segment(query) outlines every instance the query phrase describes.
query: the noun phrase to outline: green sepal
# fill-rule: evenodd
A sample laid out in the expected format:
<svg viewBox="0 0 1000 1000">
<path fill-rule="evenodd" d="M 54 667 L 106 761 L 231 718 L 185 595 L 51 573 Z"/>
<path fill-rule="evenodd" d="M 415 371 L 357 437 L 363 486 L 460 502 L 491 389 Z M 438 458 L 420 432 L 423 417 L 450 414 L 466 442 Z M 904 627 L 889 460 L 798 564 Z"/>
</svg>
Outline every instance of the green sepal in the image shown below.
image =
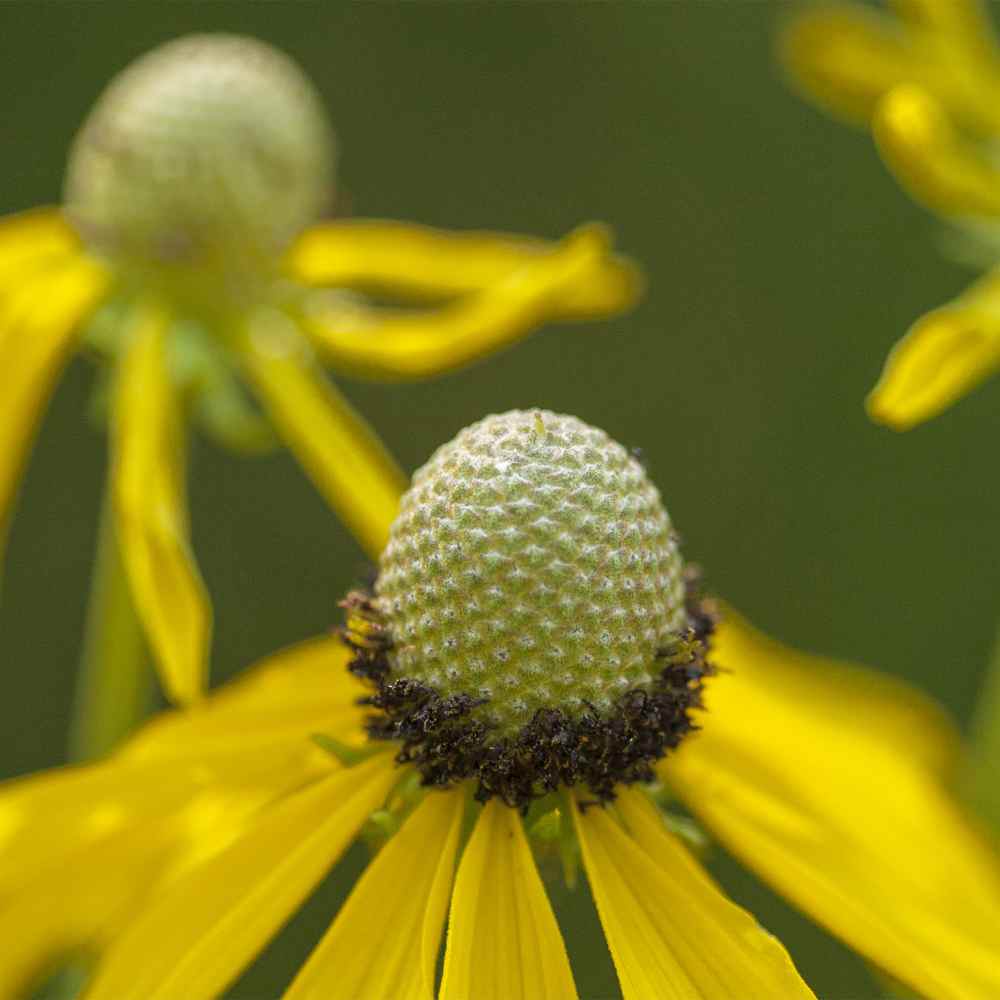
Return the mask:
<svg viewBox="0 0 1000 1000">
<path fill-rule="evenodd" d="M 266 453 L 275 449 L 278 442 L 272 427 L 264 417 L 252 407 L 242 388 L 232 376 L 227 374 L 214 382 L 210 388 L 204 388 L 198 394 L 195 405 L 195 416 L 205 432 L 226 449 L 242 453 L 257 454 Z"/>
<path fill-rule="evenodd" d="M 560 825 L 558 843 L 558 850 L 562 868 L 564 881 L 568 889 L 575 889 L 577 882 L 580 859 L 580 850 L 572 818 L 571 810 L 577 807 L 572 795 L 568 790 L 564 789 L 561 794 L 562 803 L 560 809 Z"/>
<path fill-rule="evenodd" d="M 700 859 L 704 859 L 711 851 L 711 841 L 701 827 L 689 817 L 661 810 L 661 815 L 665 824 L 670 831 L 681 840 L 688 849 Z"/>
<path fill-rule="evenodd" d="M 374 756 L 385 751 L 383 746 L 374 745 L 352 746 L 324 733 L 313 733 L 310 737 L 316 745 L 334 757 L 345 767 L 353 767 L 364 762 Z"/>
</svg>

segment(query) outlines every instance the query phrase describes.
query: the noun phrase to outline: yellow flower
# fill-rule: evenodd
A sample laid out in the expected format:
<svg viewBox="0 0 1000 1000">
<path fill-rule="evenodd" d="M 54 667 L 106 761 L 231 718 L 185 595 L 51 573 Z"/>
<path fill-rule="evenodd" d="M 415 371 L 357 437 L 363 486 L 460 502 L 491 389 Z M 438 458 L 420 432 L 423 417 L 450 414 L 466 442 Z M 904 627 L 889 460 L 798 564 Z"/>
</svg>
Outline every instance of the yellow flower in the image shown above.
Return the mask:
<svg viewBox="0 0 1000 1000">
<path fill-rule="evenodd" d="M 963 227 L 995 260 L 998 255 L 996 224 L 1000 211 L 1000 174 L 994 151 L 1000 134 L 1000 59 L 987 15 L 975 0 L 897 0 L 895 19 L 863 7 L 839 4 L 810 10 L 791 22 L 781 45 L 787 67 L 804 93 L 840 116 L 871 128 L 883 157 L 904 187 L 930 209 Z M 939 413 L 1000 368 L 1000 269 L 995 269 L 953 301 L 921 317 L 889 355 L 882 376 L 867 400 L 869 414 L 877 421 L 903 431 Z"/>
<path fill-rule="evenodd" d="M 0 221 L 0 487 L 0 529 L 4 529 L 32 432 L 53 382 L 74 349 L 97 355 L 107 376 L 112 448 L 111 487 L 118 537 L 134 601 L 169 696 L 183 703 L 199 697 L 203 684 L 212 615 L 189 545 L 184 478 L 186 425 L 193 421 L 225 445 L 246 449 L 267 446 L 274 428 L 369 554 L 379 553 L 405 479 L 375 434 L 321 372 L 321 362 L 351 375 L 381 380 L 417 379 L 453 370 L 512 343 L 543 322 L 613 315 L 635 301 L 640 280 L 632 264 L 609 254 L 609 235 L 599 226 L 585 226 L 558 243 L 485 232 L 450 233 L 396 222 L 369 220 L 318 222 L 332 194 L 334 143 L 318 97 L 300 71 L 281 54 L 252 39 L 221 35 L 181 38 L 143 57 L 113 81 L 81 128 L 69 157 L 64 208 L 33 211 Z M 368 304 L 363 293 L 399 298 L 410 308 L 390 309 Z M 265 413 L 258 413 L 243 386 L 245 382 Z"/>
<path fill-rule="evenodd" d="M 902 684 L 862 670 L 784 649 L 727 611 L 705 662 L 712 607 L 685 590 L 674 535 L 658 494 L 637 462 L 604 435 L 570 418 L 537 412 L 489 418 L 444 446 L 414 478 L 380 567 L 377 595 L 347 600 L 349 653 L 336 638 L 317 639 L 278 654 L 195 708 L 163 714 L 105 762 L 14 782 L 0 796 L 0 997 L 12 995 L 68 951 L 100 951 L 87 1000 L 197 1000 L 217 996 L 258 954 L 360 833 L 377 849 L 365 873 L 286 993 L 286 998 L 534 1000 L 577 996 L 568 957 L 537 868 L 560 859 L 569 875 L 582 860 L 626 1000 L 812 997 L 780 943 L 723 894 L 665 820 L 654 776 L 755 872 L 851 947 L 924 996 L 938 1000 L 983 1000 L 1000 994 L 1000 869 L 946 790 L 956 739 L 940 713 Z M 634 669 L 652 678 L 624 691 L 616 680 Z M 443 980 L 434 979 L 446 923 Z M 530 667 L 541 656 L 554 664 L 540 675 Z"/>
</svg>

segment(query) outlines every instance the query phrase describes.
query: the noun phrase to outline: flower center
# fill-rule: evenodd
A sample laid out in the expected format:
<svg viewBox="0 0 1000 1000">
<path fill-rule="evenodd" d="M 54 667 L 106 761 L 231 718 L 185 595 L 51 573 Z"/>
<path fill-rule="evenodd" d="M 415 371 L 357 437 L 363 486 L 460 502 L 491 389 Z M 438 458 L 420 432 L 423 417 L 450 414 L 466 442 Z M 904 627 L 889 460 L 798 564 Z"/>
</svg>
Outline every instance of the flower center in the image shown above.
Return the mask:
<svg viewBox="0 0 1000 1000">
<path fill-rule="evenodd" d="M 320 214 L 331 195 L 333 176 L 333 138 L 317 94 L 299 69 L 284 55 L 257 40 L 229 35 L 196 35 L 168 43 L 129 65 L 104 91 L 76 137 L 69 158 L 65 188 L 66 209 L 90 246 L 120 266 L 192 274 L 208 270 L 217 278 L 225 272 L 274 269 L 276 257 L 298 231 Z"/>
<path fill-rule="evenodd" d="M 482 791 L 519 803 L 565 782 L 586 781 L 596 793 L 609 796 L 616 781 L 647 780 L 650 765 L 689 730 L 688 710 L 698 704 L 710 618 L 687 588 L 684 566 L 668 516 L 641 463 L 606 435 L 574 418 L 542 411 L 514 412 L 481 420 L 439 450 L 413 478 L 381 561 L 374 597 L 350 597 L 347 636 L 359 653 L 352 668 L 377 684 L 371 735 L 404 741 L 404 754 L 420 763 L 426 780 L 437 785 L 475 774 Z M 515 758 L 523 765 L 500 774 Z"/>
</svg>

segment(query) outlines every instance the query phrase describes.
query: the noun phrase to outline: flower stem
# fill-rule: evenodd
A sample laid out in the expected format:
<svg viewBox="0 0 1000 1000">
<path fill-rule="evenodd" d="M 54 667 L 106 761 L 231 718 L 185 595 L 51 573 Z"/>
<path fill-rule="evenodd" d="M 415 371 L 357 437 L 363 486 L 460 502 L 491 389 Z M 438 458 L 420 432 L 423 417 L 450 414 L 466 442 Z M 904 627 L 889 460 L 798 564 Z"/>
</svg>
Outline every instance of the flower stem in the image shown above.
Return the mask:
<svg viewBox="0 0 1000 1000">
<path fill-rule="evenodd" d="M 979 815 L 996 830 L 1000 832 L 1000 631 L 999 629 L 991 659 L 978 700 L 972 724 L 971 743 L 967 756 L 963 780 L 966 799 Z"/>
<path fill-rule="evenodd" d="M 117 543 L 110 489 L 106 489 L 102 507 L 80 667 L 72 719 L 69 753 L 72 760 L 88 760 L 102 755 L 113 748 L 149 710 L 152 696 L 152 679 L 141 626 L 138 620 Z"/>
</svg>

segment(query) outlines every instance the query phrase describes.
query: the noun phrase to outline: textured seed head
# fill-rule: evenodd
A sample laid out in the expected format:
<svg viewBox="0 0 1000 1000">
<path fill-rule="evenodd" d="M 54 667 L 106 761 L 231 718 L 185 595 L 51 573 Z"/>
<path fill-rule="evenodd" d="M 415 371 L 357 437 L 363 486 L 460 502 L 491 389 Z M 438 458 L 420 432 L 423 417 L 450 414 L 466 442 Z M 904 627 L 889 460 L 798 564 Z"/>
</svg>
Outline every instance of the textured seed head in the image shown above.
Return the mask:
<svg viewBox="0 0 1000 1000">
<path fill-rule="evenodd" d="M 106 255 L 130 261 L 217 267 L 230 259 L 271 258 L 330 201 L 333 179 L 333 137 L 316 91 L 295 64 L 282 53 L 254 39 L 223 34 L 190 36 L 162 45 L 126 68 L 105 90 L 79 132 L 71 150 L 66 179 L 66 206 L 88 243 Z"/>
<path fill-rule="evenodd" d="M 375 592 L 393 643 L 390 660 L 394 677 L 417 679 L 443 695 L 468 694 L 489 699 L 477 712 L 506 736 L 529 722 L 539 708 L 561 708 L 573 717 L 592 707 L 605 712 L 626 690 L 649 686 L 658 672 L 656 655 L 686 623 L 683 563 L 661 497 L 640 463 L 607 435 L 573 417 L 533 409 L 487 417 L 439 449 L 414 476 L 382 558 Z"/>
</svg>

